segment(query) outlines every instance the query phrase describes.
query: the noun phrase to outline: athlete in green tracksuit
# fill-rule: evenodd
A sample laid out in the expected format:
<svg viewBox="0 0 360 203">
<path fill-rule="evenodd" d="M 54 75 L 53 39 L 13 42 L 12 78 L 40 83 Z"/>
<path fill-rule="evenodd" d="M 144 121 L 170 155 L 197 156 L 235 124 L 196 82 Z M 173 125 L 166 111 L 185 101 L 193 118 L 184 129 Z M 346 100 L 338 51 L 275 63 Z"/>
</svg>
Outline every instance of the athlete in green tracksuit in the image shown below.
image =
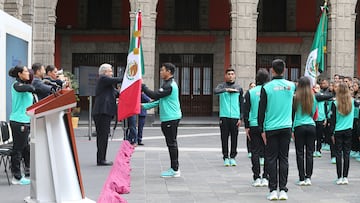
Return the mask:
<svg viewBox="0 0 360 203">
<path fill-rule="evenodd" d="M 314 118 L 314 115 L 316 111 L 317 103 L 315 97 L 311 88 L 311 81 L 306 77 L 304 76 L 299 79 L 296 94 L 294 98 L 293 111 L 293 138 L 295 142 L 296 154 L 297 167 L 299 172 L 299 180 L 296 184 L 300 186 L 311 185 L 311 178 L 313 171 L 313 159 L 314 147 L 316 135 L 316 130 Z M 303 151 L 305 147 L 306 151 Z"/>
<path fill-rule="evenodd" d="M 219 114 L 220 120 L 219 122 L 221 134 L 222 150 L 224 162 L 224 166 L 236 166 L 235 158 L 237 153 L 238 128 L 241 124 L 242 115 L 241 112 L 241 107 L 243 103 L 243 91 L 239 84 L 235 84 L 235 72 L 233 68 L 228 68 L 225 72 L 225 82 L 219 84 L 214 90 L 215 94 L 219 96 Z M 229 158 L 228 143 L 229 135 L 231 139 L 231 145 L 230 156 Z"/>
<path fill-rule="evenodd" d="M 331 108 L 330 127 L 330 131 L 335 141 L 335 147 L 334 145 L 336 161 L 337 176 L 337 180 L 334 182 L 339 185 L 342 184 L 348 184 L 348 178 L 349 166 L 350 162 L 349 159 L 351 147 L 352 133 L 353 124 L 354 116 L 354 101 L 350 94 L 350 91 L 347 85 L 341 82 L 336 89 L 336 99 L 333 103 Z M 344 162 L 342 166 L 342 158 Z"/>
<path fill-rule="evenodd" d="M 13 137 L 13 145 L 11 157 L 11 171 L 13 175 L 12 184 L 29 185 L 31 180 L 27 178 L 30 176 L 30 146 L 29 142 L 30 126 L 30 117 L 26 113 L 26 109 L 33 104 L 34 99 L 35 87 L 30 84 L 30 76 L 29 69 L 24 66 L 15 66 L 9 70 L 9 76 L 15 78 L 16 80 L 11 87 L 12 103 L 12 108 L 9 120 L 12 133 Z M 25 178 L 21 172 L 21 165 L 22 159 L 24 164 L 24 172 Z"/>
<path fill-rule="evenodd" d="M 160 110 L 161 129 L 165 137 L 171 161 L 171 166 L 168 170 L 161 173 L 161 177 L 180 177 L 180 172 L 179 168 L 178 155 L 177 132 L 179 122 L 182 116 L 179 99 L 179 90 L 177 85 L 173 77 L 175 70 L 175 66 L 171 63 L 163 63 L 160 72 L 160 77 L 165 81 L 159 90 L 153 91 L 149 90 L 143 83 L 142 87 L 142 91 L 151 98 L 155 101 L 148 103 L 142 103 L 142 107 L 145 109 L 150 109 L 159 106 Z"/>
<path fill-rule="evenodd" d="M 272 69 L 273 80 L 263 86 L 261 90 L 258 117 L 258 123 L 262 133 L 262 136 L 266 145 L 265 154 L 269 176 L 269 186 L 270 192 L 267 198 L 270 200 L 275 200 L 279 199 L 284 200 L 288 199 L 287 193 L 288 189 L 286 186 L 288 175 L 288 154 L 291 135 L 292 119 L 292 109 L 293 97 L 295 90 L 295 84 L 282 78 L 285 70 L 285 62 L 280 59 L 275 59 L 272 63 Z M 280 193 L 278 196 L 277 189 L 279 185 Z"/>
<path fill-rule="evenodd" d="M 260 164 L 259 159 L 261 155 L 264 155 L 265 145 L 261 136 L 261 132 L 259 127 L 257 118 L 258 116 L 258 112 L 260 96 L 261 89 L 264 84 L 269 81 L 269 72 L 265 69 L 259 69 L 256 76 L 256 84 L 257 86 L 251 89 L 245 94 L 244 107 L 244 122 L 246 134 L 248 138 L 251 142 L 250 141 L 252 151 L 252 155 L 251 159 L 252 165 L 253 179 L 254 181 L 252 185 L 255 187 L 264 186 L 268 186 L 268 175 L 266 169 L 266 164 L 267 166 L 266 160 L 264 164 L 264 169 L 263 174 L 261 179 L 260 174 Z"/>
</svg>

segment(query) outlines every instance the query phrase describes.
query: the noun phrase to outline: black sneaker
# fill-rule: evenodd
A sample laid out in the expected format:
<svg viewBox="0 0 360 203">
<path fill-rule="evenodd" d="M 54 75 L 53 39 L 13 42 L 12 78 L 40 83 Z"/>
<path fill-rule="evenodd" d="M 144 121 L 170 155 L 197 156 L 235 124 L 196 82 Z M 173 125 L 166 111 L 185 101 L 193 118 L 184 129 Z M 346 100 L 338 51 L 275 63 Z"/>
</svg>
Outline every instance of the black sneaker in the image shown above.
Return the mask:
<svg viewBox="0 0 360 203">
<path fill-rule="evenodd" d="M 144 144 L 142 142 L 138 142 L 139 147 L 140 146 L 143 146 Z"/>
</svg>

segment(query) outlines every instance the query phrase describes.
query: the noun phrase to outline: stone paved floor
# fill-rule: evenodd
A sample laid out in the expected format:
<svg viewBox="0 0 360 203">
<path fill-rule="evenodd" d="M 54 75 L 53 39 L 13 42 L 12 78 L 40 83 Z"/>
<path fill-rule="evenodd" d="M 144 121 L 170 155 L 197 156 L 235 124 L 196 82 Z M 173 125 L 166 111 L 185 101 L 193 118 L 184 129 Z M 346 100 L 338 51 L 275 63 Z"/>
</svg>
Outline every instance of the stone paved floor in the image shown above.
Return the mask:
<svg viewBox="0 0 360 203">
<path fill-rule="evenodd" d="M 226 167 L 222 166 L 219 131 L 218 127 L 179 127 L 178 140 L 180 148 L 179 157 L 181 173 L 181 178 L 160 178 L 160 172 L 169 168 L 169 156 L 159 127 L 150 127 L 144 129 L 144 140 L 145 146 L 136 148 L 131 161 L 132 168 L 131 177 L 131 192 L 122 196 L 130 203 L 190 203 L 194 202 L 201 203 L 222 203 L 249 202 L 253 203 L 267 202 L 265 197 L 268 192 L 268 188 L 255 188 L 251 186 L 252 177 L 250 160 L 247 156 L 244 131 L 242 127 L 239 134 L 237 163 L 237 167 Z M 308 202 L 327 203 L 360 202 L 360 163 L 351 158 L 349 178 L 350 184 L 346 186 L 338 186 L 334 184 L 336 173 L 335 165 L 330 164 L 330 157 L 329 152 L 323 152 L 323 157 L 314 159 L 314 173 L 312 179 L 313 186 L 301 187 L 294 185 L 298 178 L 293 142 L 290 147 L 288 188 L 289 202 Z M 96 201 L 100 193 L 106 178 L 111 167 L 99 167 L 95 165 L 96 144 L 94 136 L 90 142 L 87 136 L 87 127 L 81 127 L 75 130 L 77 144 L 86 196 L 91 199 Z M 7 185 L 6 176 L 1 165 L 0 178 L 0 203 L 7 203 L 22 202 L 24 197 L 29 195 L 30 186 Z M 117 129 L 113 140 L 109 142 L 108 153 L 108 160 L 114 159 L 122 139 L 122 129 Z"/>
</svg>

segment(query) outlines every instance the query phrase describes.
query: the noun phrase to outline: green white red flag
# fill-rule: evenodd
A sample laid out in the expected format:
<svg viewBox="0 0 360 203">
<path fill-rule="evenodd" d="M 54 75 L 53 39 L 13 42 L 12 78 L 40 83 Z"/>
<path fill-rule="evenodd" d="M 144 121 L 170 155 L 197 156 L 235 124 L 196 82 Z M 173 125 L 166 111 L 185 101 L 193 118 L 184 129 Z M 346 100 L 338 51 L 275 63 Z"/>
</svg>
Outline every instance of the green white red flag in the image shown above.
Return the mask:
<svg viewBox="0 0 360 203">
<path fill-rule="evenodd" d="M 118 108 L 118 120 L 120 121 L 129 117 L 136 114 L 139 114 L 141 109 L 140 105 L 141 99 L 142 72 L 144 71 L 144 66 L 142 50 L 141 41 L 141 28 L 142 20 L 141 11 L 137 11 L 134 26 L 130 41 L 129 51 L 127 59 L 127 64 L 122 83 L 119 97 Z"/>
<path fill-rule="evenodd" d="M 327 35 L 328 20 L 327 11 L 327 1 L 325 1 L 324 6 L 321 7 L 322 12 L 320 20 L 315 34 L 310 53 L 307 60 L 305 70 L 304 76 L 308 76 L 313 86 L 316 84 L 317 76 L 324 71 L 325 67 L 325 60 L 324 53 L 326 53 Z"/>
</svg>

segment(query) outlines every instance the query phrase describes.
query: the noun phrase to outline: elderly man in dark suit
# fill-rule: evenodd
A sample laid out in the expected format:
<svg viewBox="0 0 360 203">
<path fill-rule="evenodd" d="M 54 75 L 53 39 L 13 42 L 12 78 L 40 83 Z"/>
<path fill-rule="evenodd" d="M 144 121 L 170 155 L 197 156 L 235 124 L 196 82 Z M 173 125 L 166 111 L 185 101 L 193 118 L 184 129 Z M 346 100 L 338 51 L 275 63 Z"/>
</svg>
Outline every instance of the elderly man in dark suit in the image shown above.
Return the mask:
<svg viewBox="0 0 360 203">
<path fill-rule="evenodd" d="M 108 142 L 108 138 L 110 133 L 110 125 L 111 121 L 117 112 L 116 99 L 120 93 L 115 88 L 116 84 L 121 83 L 122 79 L 118 77 L 113 77 L 113 72 L 111 64 L 102 64 L 99 68 L 99 76 L 96 87 L 96 95 L 92 114 L 94 119 L 97 135 L 97 165 L 100 166 L 112 165 L 112 162 L 106 160 L 106 154 Z"/>
</svg>

